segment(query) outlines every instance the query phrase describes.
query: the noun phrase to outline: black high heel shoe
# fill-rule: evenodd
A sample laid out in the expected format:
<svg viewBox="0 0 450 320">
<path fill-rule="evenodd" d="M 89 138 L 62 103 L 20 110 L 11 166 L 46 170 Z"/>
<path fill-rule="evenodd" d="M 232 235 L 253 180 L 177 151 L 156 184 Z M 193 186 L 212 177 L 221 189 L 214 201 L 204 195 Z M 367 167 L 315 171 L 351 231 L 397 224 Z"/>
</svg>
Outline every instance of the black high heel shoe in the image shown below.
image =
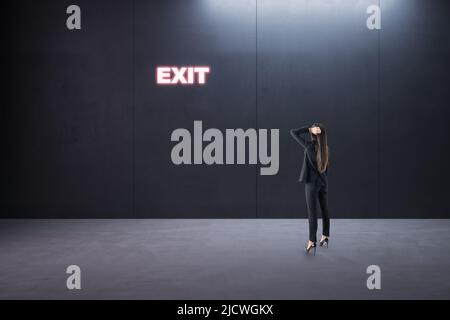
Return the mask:
<svg viewBox="0 0 450 320">
<path fill-rule="evenodd" d="M 309 247 L 307 246 L 306 245 L 304 249 L 306 254 L 309 254 L 312 250 L 315 256 L 316 252 L 316 242 L 315 242 L 310 246 Z"/>
<path fill-rule="evenodd" d="M 327 236 L 326 238 L 320 241 L 319 244 L 321 247 L 324 246 L 327 248 L 329 247 L 329 239 Z"/>
</svg>

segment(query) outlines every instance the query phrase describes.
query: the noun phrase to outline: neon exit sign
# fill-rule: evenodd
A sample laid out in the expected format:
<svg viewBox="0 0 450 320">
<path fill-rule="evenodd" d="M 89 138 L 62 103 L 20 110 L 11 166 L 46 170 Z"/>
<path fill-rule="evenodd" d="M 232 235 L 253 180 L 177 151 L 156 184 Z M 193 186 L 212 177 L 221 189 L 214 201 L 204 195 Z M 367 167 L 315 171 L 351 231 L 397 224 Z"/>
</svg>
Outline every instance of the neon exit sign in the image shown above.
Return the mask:
<svg viewBox="0 0 450 320">
<path fill-rule="evenodd" d="M 210 66 L 183 66 L 179 67 L 175 66 L 158 66 L 156 69 L 156 83 L 160 85 L 179 85 L 177 84 L 186 85 L 204 85 L 206 82 L 206 76 L 210 71 Z"/>
</svg>

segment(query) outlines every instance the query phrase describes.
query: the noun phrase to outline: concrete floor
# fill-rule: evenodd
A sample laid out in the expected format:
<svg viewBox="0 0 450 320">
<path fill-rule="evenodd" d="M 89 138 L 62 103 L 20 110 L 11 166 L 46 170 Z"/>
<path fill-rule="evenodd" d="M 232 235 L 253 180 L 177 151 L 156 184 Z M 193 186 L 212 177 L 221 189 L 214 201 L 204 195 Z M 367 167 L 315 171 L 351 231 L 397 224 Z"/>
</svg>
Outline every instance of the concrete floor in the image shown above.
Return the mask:
<svg viewBox="0 0 450 320">
<path fill-rule="evenodd" d="M 0 220 L 0 299 L 268 299 L 450 299 L 450 220 L 332 220 L 332 236 L 329 249 L 318 248 L 316 256 L 306 256 L 302 250 L 306 238 L 307 220 L 232 220 Z M 66 267 L 73 264 L 80 265 L 82 289 L 69 291 L 66 287 Z M 381 267 L 381 290 L 368 290 L 366 286 L 366 267 L 373 264 Z"/>
</svg>

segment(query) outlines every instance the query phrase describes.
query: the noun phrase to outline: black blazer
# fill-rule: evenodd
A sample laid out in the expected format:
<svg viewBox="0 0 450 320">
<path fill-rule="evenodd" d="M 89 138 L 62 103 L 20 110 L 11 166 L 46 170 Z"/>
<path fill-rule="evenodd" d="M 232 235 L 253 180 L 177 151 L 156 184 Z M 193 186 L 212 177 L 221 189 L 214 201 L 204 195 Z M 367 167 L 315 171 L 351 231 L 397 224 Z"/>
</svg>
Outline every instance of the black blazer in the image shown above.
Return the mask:
<svg viewBox="0 0 450 320">
<path fill-rule="evenodd" d="M 309 183 L 317 181 L 317 179 L 321 179 L 325 183 L 327 183 L 327 175 L 328 167 L 324 173 L 320 173 L 317 168 L 316 157 L 315 144 L 316 142 L 312 140 L 308 140 L 305 138 L 305 134 L 309 134 L 309 127 L 300 127 L 302 128 L 292 129 L 290 131 L 291 136 L 304 148 L 304 157 L 299 179 L 300 182 Z"/>
</svg>

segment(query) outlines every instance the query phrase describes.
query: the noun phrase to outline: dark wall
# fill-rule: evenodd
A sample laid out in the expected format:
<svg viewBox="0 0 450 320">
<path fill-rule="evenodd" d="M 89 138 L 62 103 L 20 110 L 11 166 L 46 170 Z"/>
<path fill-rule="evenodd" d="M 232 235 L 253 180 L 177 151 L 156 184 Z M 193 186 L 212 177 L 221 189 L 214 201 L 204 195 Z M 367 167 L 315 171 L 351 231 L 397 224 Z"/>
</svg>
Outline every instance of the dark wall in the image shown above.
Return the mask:
<svg viewBox="0 0 450 320">
<path fill-rule="evenodd" d="M 123 1 L 96 1 L 87 0 L 76 2 L 82 9 L 82 30 L 70 32 L 66 27 L 66 9 L 72 1 L 11 1 L 1 10 L 6 13 L 4 31 L 8 36 L 9 42 L 5 49 L 8 59 L 4 59 L 4 70 L 9 70 L 5 79 L 7 103 L 2 103 L 2 137 L 5 177 L 2 181 L 4 188 L 2 203 L 2 215 L 8 217 L 126 217 L 131 215 L 133 196 L 132 126 L 133 104 L 133 11 L 131 6 Z"/>
<path fill-rule="evenodd" d="M 289 128 L 320 122 L 325 123 L 329 129 L 330 157 L 330 184 L 329 201 L 333 212 L 342 217 L 378 217 L 377 187 L 378 183 L 377 141 L 378 83 L 378 31 L 368 30 L 365 24 L 367 16 L 365 8 L 376 1 L 361 1 L 357 3 L 350 1 L 333 2 L 321 1 L 288 2 L 263 0 L 258 2 L 258 126 L 281 128 L 280 155 L 283 164 L 277 177 L 258 177 L 258 214 L 263 217 L 285 216 L 294 218 L 305 212 L 306 205 L 303 185 L 299 185 L 296 180 L 299 175 L 303 152 L 289 136 Z"/>
<path fill-rule="evenodd" d="M 450 177 L 450 134 L 448 105 L 450 76 L 449 9 L 447 1 L 404 0 L 376 1 L 281 1 L 269 0 L 227 1 L 124 1 L 14 1 L 1 7 L 8 15 L 2 22 L 6 47 L 2 56 L 5 83 L 1 111 L 2 149 L 2 217 L 67 218 L 302 218 L 306 216 L 303 186 L 297 182 L 303 152 L 289 136 L 289 129 L 319 121 L 328 125 L 331 153 L 330 178 L 330 208 L 335 218 L 450 218 L 450 205 L 444 200 L 450 189 L 446 182 Z M 171 132 L 177 128 L 186 128 L 192 132 L 194 120 L 202 120 L 204 128 L 280 128 L 280 169 L 276 176 L 259 176 L 259 165 L 174 165 L 171 161 Z M 212 69 L 205 86 L 156 86 L 154 76 L 157 65 L 209 65 Z M 82 12 L 82 30 L 70 31 L 66 28 L 66 7 L 71 4 L 80 5 Z M 381 4 L 381 31 L 366 28 L 367 6 Z"/>
<path fill-rule="evenodd" d="M 255 165 L 193 165 L 175 166 L 171 160 L 171 150 L 175 143 L 170 140 L 172 131 L 177 128 L 185 128 L 193 133 L 193 120 L 202 120 L 204 129 L 211 128 L 254 128 L 256 119 L 255 44 L 255 8 L 253 0 L 246 0 L 225 4 L 220 2 L 196 1 L 136 1 L 135 65 L 136 75 L 135 107 L 136 121 L 136 199 L 136 217 L 177 217 L 182 218 L 197 217 L 206 218 L 210 217 L 253 218 L 256 214 Z M 212 71 L 207 78 L 207 84 L 203 87 L 182 86 L 178 87 L 155 85 L 153 73 L 157 65 L 209 65 Z"/>
<path fill-rule="evenodd" d="M 380 153 L 381 213 L 383 217 L 397 216 L 420 217 L 450 217 L 450 206 L 445 200 L 450 193 L 450 188 L 447 182 L 450 178 L 450 106 L 450 40 L 450 3 L 445 1 L 418 1 L 398 0 L 381 2 L 384 15 L 383 30 L 380 35 L 380 123 L 381 127 L 380 132 L 381 146 Z"/>
</svg>

